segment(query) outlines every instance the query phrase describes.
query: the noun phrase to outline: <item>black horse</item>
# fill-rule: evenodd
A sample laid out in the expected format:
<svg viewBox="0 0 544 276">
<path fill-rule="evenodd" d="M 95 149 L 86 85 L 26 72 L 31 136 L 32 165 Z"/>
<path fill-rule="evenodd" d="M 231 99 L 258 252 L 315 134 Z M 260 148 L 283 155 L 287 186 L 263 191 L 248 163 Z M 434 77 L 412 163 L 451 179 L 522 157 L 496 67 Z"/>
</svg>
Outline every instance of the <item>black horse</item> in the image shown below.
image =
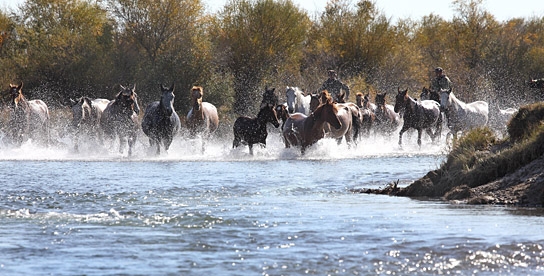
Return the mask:
<svg viewBox="0 0 544 276">
<path fill-rule="evenodd" d="M 235 122 L 233 128 L 234 135 L 233 148 L 237 147 L 241 144 L 245 144 L 249 146 L 249 151 L 252 156 L 253 154 L 253 145 L 259 143 L 266 147 L 266 140 L 268 133 L 266 123 L 272 123 L 277 129 L 280 125 L 276 111 L 276 105 L 270 104 L 263 104 L 256 118 L 243 117 L 238 117 Z"/>
<path fill-rule="evenodd" d="M 161 144 L 162 144 L 166 152 L 169 148 L 175 135 L 179 130 L 181 126 L 180 119 L 174 108 L 174 84 L 169 88 L 161 84 L 160 86 L 161 92 L 161 96 L 160 101 L 156 101 L 149 104 L 146 108 L 142 122 L 142 130 L 149 138 L 150 147 L 156 147 L 156 154 L 159 155 Z"/>
<path fill-rule="evenodd" d="M 113 140 L 117 135 L 119 138 L 120 146 L 118 151 L 122 154 L 127 142 L 129 147 L 127 155 L 132 156 L 132 150 L 137 138 L 139 108 L 135 91 L 135 84 L 133 88 L 124 87 L 120 84 L 121 91 L 116 95 L 115 99 L 110 102 L 104 111 L 100 123 L 105 135 Z"/>
</svg>

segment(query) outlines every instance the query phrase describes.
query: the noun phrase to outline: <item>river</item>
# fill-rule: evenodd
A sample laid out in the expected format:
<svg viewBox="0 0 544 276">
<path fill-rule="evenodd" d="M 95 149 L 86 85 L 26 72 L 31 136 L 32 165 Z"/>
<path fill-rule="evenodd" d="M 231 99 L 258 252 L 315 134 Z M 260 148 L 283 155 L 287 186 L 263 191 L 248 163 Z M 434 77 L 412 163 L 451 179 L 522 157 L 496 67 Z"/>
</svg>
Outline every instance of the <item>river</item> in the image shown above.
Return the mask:
<svg viewBox="0 0 544 276">
<path fill-rule="evenodd" d="M 441 165 L 448 150 L 441 145 L 416 149 L 414 137 L 405 137 L 405 148 L 400 150 L 394 141 L 369 140 L 352 149 L 325 138 L 302 156 L 296 149 L 284 149 L 278 134 L 271 134 L 266 148 L 256 148 L 254 157 L 249 155 L 247 148 L 231 149 L 231 140 L 210 142 L 204 154 L 199 151 L 198 141 L 176 139 L 167 155 L 149 157 L 145 149 L 145 141 L 138 142 L 134 157 L 128 158 L 112 149 L 94 146 L 75 154 L 69 147 L 55 146 L 44 148 L 28 143 L 19 148 L 0 147 L 0 275 L 350 275 L 459 274 L 502 275 L 543 274 L 544 214 L 540 209 L 494 206 L 470 206 L 426 199 L 417 199 L 353 193 L 353 189 L 382 187 L 396 181 L 403 187 Z"/>
</svg>

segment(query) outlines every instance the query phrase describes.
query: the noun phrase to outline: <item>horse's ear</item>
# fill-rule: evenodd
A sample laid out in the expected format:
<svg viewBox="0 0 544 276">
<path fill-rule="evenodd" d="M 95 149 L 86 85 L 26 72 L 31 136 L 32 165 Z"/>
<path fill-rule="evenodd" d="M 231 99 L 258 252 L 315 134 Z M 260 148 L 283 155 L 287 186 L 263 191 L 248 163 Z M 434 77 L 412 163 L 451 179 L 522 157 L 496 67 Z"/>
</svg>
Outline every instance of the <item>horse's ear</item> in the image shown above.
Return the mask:
<svg viewBox="0 0 544 276">
<path fill-rule="evenodd" d="M 132 89 L 131 90 L 134 94 L 136 89 L 136 84 L 134 84 Z"/>
<path fill-rule="evenodd" d="M 68 103 L 70 106 L 70 107 L 75 105 L 77 103 L 74 99 L 70 98 Z"/>
<path fill-rule="evenodd" d="M 22 80 L 20 84 L 17 88 L 17 90 L 21 90 L 23 86 L 23 83 Z"/>
<path fill-rule="evenodd" d="M 173 81 L 170 88 L 171 91 L 174 92 L 175 86 L 175 82 Z"/>
</svg>

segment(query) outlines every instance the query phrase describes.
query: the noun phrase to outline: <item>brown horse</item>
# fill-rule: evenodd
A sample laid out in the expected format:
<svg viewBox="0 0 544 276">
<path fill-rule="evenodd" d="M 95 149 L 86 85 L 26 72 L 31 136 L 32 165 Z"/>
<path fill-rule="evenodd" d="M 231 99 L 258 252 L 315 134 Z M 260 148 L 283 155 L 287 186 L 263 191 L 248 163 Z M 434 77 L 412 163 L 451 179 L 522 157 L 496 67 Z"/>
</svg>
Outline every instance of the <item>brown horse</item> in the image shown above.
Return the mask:
<svg viewBox="0 0 544 276">
<path fill-rule="evenodd" d="M 332 102 L 332 98 L 328 97 L 325 97 L 326 101 L 318 106 L 309 116 L 302 114 L 297 114 L 296 116 L 292 116 L 288 118 L 283 129 L 284 142 L 287 148 L 294 146 L 301 146 L 301 154 L 304 154 L 307 148 L 321 139 L 325 137 L 325 125 L 330 124 L 334 129 L 338 129 L 342 128 L 342 124 L 337 115 L 338 111 L 337 105 Z"/>
<path fill-rule="evenodd" d="M 399 134 L 399 146 L 402 146 L 402 137 L 404 132 L 411 128 L 418 130 L 418 138 L 417 142 L 419 147 L 421 147 L 422 130 L 425 130 L 434 143 L 436 137 L 441 135 L 441 121 L 439 120 L 440 116 L 440 107 L 439 103 L 433 100 L 424 100 L 419 102 L 410 97 L 407 89 L 402 92 L 399 88 L 396 96 L 396 100 L 394 108 L 394 111 L 398 113 L 403 112 L 403 116 L 404 122 Z M 433 126 L 436 129 L 434 134 L 432 130 Z"/>
<path fill-rule="evenodd" d="M 100 127 L 100 122 L 104 110 L 110 101 L 106 99 L 91 99 L 87 97 L 81 97 L 78 101 L 70 100 L 70 109 L 72 113 L 72 126 L 75 132 L 74 137 L 74 149 L 77 153 L 79 149 L 79 138 L 89 138 L 94 140 L 99 143 L 103 143 L 102 129 Z"/>
<path fill-rule="evenodd" d="M 368 138 L 370 136 L 370 132 L 374 123 L 375 119 L 375 115 L 374 111 L 376 107 L 374 104 L 369 101 L 369 94 L 364 95 L 364 97 L 362 93 L 356 93 L 356 105 L 359 107 L 361 119 L 361 123 L 360 130 L 363 136 Z"/>
<path fill-rule="evenodd" d="M 256 118 L 243 117 L 238 117 L 235 122 L 233 128 L 234 135 L 233 148 L 239 147 L 241 143 L 249 146 L 249 153 L 253 156 L 253 145 L 259 143 L 265 147 L 266 145 L 266 139 L 268 134 L 267 129 L 267 123 L 272 123 L 274 127 L 278 128 L 280 124 L 276 112 L 276 106 L 271 104 L 265 104 L 260 110 Z"/>
<path fill-rule="evenodd" d="M 194 86 L 191 90 L 191 103 L 192 107 L 187 116 L 187 125 L 191 138 L 195 138 L 199 133 L 202 138 L 202 152 L 205 148 L 205 141 L 209 139 L 210 137 L 218 128 L 219 120 L 217 109 L 213 104 L 203 101 L 203 88 L 199 86 Z"/>
<path fill-rule="evenodd" d="M 21 85 L 16 85 L 10 84 L 10 119 L 8 125 L 10 131 L 8 135 L 13 143 L 18 146 L 30 138 L 31 139 L 41 141 L 48 145 L 49 143 L 49 111 L 47 105 L 41 100 L 27 100 L 24 96 L 22 92 L 23 83 L 21 81 Z"/>
<path fill-rule="evenodd" d="M 122 154 L 127 143 L 129 147 L 128 152 L 128 156 L 132 156 L 132 152 L 137 136 L 137 131 L 139 127 L 138 119 L 139 107 L 135 90 L 135 85 L 131 88 L 120 85 L 121 91 L 116 95 L 115 99 L 111 101 L 104 110 L 100 124 L 105 135 L 106 136 L 113 140 L 117 135 L 119 139 L 119 152 Z"/>
<path fill-rule="evenodd" d="M 400 116 L 394 111 L 394 107 L 391 105 L 386 103 L 386 97 L 387 93 L 376 94 L 375 101 L 377 107 L 375 113 L 375 133 L 379 133 L 388 137 L 390 137 L 395 130 L 400 126 L 401 120 Z"/>
</svg>

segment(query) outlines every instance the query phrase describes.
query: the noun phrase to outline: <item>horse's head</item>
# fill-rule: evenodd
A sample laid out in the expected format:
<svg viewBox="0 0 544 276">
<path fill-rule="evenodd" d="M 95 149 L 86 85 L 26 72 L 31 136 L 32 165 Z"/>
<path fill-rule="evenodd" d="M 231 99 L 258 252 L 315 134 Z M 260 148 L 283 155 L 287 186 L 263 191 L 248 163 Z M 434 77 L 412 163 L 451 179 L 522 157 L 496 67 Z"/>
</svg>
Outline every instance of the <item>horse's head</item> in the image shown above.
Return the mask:
<svg viewBox="0 0 544 276">
<path fill-rule="evenodd" d="M 384 108 L 386 103 L 386 98 L 387 92 L 385 92 L 380 94 L 381 93 L 376 94 L 375 101 L 375 102 L 379 109 L 380 108 Z"/>
<path fill-rule="evenodd" d="M 396 95 L 394 109 L 395 112 L 398 113 L 406 108 L 406 104 L 409 96 L 408 97 L 407 91 L 408 93 L 408 89 L 401 91 L 399 87 L 398 90 L 398 94 Z"/>
<path fill-rule="evenodd" d="M 286 105 L 284 104 L 280 104 L 275 107 L 277 108 L 275 108 L 278 119 L 280 119 L 284 122 L 286 121 L 289 115 L 288 109 Z"/>
<path fill-rule="evenodd" d="M 174 111 L 174 107 L 173 105 L 175 97 L 174 92 L 175 85 L 176 84 L 172 83 L 171 87 L 166 87 L 162 84 L 160 85 L 161 93 L 160 106 L 167 116 L 171 116 L 172 115 Z"/>
<path fill-rule="evenodd" d="M 191 103 L 194 110 L 200 110 L 201 105 L 203 100 L 203 88 L 200 86 L 193 86 L 191 90 Z"/>
<path fill-rule="evenodd" d="M 275 93 L 275 88 L 270 88 L 270 90 L 267 86 L 265 89 L 265 91 L 263 94 L 263 98 L 260 106 L 261 110 L 264 106 L 268 104 L 269 105 L 276 106 L 278 103 L 278 98 L 276 94 Z"/>
<path fill-rule="evenodd" d="M 314 112 L 320 104 L 319 96 L 316 94 L 311 94 L 310 105 L 310 112 Z"/>
<path fill-rule="evenodd" d="M 450 94 L 451 96 L 452 91 L 451 87 L 450 89 L 441 89 L 440 92 L 440 109 L 443 110 L 444 110 L 450 105 L 451 99 Z"/>
<path fill-rule="evenodd" d="M 278 118 L 276 110 L 276 106 L 269 104 L 265 104 L 260 110 L 257 116 L 259 120 L 265 124 L 268 123 L 272 123 L 274 127 L 278 128 L 280 124 Z"/>
<path fill-rule="evenodd" d="M 23 82 L 22 84 L 22 82 L 18 85 L 10 84 L 9 95 L 10 93 L 10 104 L 14 106 L 15 107 L 17 107 L 20 101 L 24 101 L 24 97 L 22 93 Z"/>
<path fill-rule="evenodd" d="M 286 99 L 288 111 L 289 113 L 293 113 L 295 109 L 296 99 L 295 90 L 293 87 L 289 87 L 289 85 L 286 89 Z"/>
<path fill-rule="evenodd" d="M 135 90 L 135 85 L 131 88 L 120 85 L 121 90 L 117 95 L 115 99 L 115 104 L 119 106 L 124 112 L 128 112 L 130 116 L 133 116 L 131 112 L 135 112 L 137 115 L 139 112 L 139 107 L 137 101 L 137 96 Z"/>
<path fill-rule="evenodd" d="M 337 115 L 338 111 L 338 107 L 337 106 L 333 101 L 331 97 L 329 96 L 324 103 L 321 104 L 313 113 L 315 120 L 321 120 L 321 121 L 329 123 L 330 125 L 336 129 L 341 129 L 342 125 Z M 324 91 L 324 93 L 329 93 L 325 91 Z"/>
<path fill-rule="evenodd" d="M 87 97 L 81 97 L 80 99 L 76 101 L 72 99 L 70 99 L 70 107 L 72 114 L 73 117 L 72 122 L 72 126 L 76 128 L 80 126 L 82 123 L 89 122 L 90 119 L 92 115 L 92 101 Z"/>
<path fill-rule="evenodd" d="M 360 108 L 364 107 L 363 106 L 364 95 L 360 92 L 356 94 L 356 105 Z"/>
</svg>

